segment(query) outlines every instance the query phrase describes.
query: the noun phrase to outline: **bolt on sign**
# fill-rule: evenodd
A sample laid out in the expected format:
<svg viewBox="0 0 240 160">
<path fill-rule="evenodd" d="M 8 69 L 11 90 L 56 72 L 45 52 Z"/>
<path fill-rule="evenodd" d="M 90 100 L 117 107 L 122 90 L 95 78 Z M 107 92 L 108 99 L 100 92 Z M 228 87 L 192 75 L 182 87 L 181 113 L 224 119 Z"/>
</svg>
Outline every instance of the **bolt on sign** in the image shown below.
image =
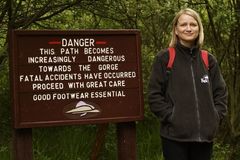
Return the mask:
<svg viewBox="0 0 240 160">
<path fill-rule="evenodd" d="M 10 70 L 11 88 L 14 125 L 15 128 L 26 128 L 65 125 L 105 123 L 108 122 L 122 122 L 139 120 L 143 118 L 143 97 L 141 72 L 140 34 L 139 30 L 85 30 L 63 31 L 37 30 L 39 31 L 27 30 L 13 30 L 11 36 L 10 47 Z"/>
</svg>

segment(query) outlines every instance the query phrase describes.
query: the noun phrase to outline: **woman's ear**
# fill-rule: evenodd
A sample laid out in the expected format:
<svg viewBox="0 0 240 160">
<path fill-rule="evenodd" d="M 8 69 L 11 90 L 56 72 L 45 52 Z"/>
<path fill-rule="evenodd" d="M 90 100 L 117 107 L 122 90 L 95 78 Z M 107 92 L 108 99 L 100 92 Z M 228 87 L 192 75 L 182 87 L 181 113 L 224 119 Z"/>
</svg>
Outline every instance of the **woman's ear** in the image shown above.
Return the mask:
<svg viewBox="0 0 240 160">
<path fill-rule="evenodd" d="M 175 28 L 175 34 L 178 35 L 178 31 L 176 25 Z"/>
</svg>

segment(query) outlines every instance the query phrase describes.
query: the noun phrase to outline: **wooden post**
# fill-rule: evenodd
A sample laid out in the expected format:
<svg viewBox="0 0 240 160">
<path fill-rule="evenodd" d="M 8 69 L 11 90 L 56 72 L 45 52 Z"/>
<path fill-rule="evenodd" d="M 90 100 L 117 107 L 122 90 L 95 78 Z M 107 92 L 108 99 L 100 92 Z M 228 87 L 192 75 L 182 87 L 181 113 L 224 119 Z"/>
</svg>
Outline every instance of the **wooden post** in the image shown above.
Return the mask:
<svg viewBox="0 0 240 160">
<path fill-rule="evenodd" d="M 117 124 L 117 128 L 118 146 L 118 160 L 136 160 L 136 126 L 135 122 L 124 122 L 123 123 L 119 123 Z"/>
<path fill-rule="evenodd" d="M 32 141 L 32 129 L 30 128 L 26 129 L 14 129 L 13 132 L 13 159 L 16 160 L 33 160 L 33 156 Z"/>
<path fill-rule="evenodd" d="M 90 160 L 97 160 L 100 154 L 100 152 L 102 148 L 102 147 L 104 144 L 106 133 L 109 124 L 107 123 L 103 123 L 105 124 L 99 124 L 98 127 L 98 131 L 97 131 L 95 143 L 93 148 L 92 151 Z"/>
</svg>

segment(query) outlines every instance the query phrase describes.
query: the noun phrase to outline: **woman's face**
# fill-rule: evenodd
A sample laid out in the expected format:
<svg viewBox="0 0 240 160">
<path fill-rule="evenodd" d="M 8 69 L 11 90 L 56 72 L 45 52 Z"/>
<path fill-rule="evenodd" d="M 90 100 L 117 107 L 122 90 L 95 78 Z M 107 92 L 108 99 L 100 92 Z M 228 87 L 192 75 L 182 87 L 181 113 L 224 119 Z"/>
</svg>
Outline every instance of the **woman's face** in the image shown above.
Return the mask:
<svg viewBox="0 0 240 160">
<path fill-rule="evenodd" d="M 179 18 L 175 29 L 175 33 L 178 37 L 180 41 L 181 44 L 187 47 L 190 47 L 194 45 L 197 38 L 199 34 L 199 27 L 198 23 L 193 17 L 186 14 L 182 14 Z"/>
</svg>

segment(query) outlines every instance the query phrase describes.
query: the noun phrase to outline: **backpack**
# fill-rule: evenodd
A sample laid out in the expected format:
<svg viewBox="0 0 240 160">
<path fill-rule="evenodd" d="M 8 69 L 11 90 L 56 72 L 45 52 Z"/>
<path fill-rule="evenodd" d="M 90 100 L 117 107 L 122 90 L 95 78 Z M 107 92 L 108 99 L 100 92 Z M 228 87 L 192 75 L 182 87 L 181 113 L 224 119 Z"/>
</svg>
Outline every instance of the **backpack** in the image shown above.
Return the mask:
<svg viewBox="0 0 240 160">
<path fill-rule="evenodd" d="M 169 55 L 169 59 L 167 67 L 168 70 L 172 70 L 170 69 L 172 68 L 175 57 L 175 48 L 171 47 L 169 49 L 168 47 Z M 208 54 L 209 53 L 205 50 L 201 50 L 201 57 L 204 63 L 207 70 L 209 70 Z"/>
<path fill-rule="evenodd" d="M 168 47 L 169 54 L 169 58 L 167 66 L 166 76 L 165 83 L 166 85 L 163 86 L 164 93 L 166 93 L 166 89 L 168 85 L 169 78 L 174 61 L 176 52 L 175 54 L 175 48 L 171 47 L 169 49 Z M 209 53 L 205 50 L 201 50 L 201 57 L 204 63 L 207 70 L 209 70 L 208 54 Z"/>
</svg>

